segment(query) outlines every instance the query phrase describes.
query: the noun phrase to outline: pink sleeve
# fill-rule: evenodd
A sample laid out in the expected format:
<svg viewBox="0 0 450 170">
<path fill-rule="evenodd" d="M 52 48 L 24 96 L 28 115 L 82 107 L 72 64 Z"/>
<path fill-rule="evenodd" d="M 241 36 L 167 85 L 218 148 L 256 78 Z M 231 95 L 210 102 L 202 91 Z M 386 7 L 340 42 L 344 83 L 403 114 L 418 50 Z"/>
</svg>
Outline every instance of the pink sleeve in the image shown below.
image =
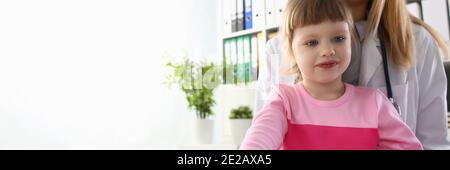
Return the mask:
<svg viewBox="0 0 450 170">
<path fill-rule="evenodd" d="M 423 148 L 420 142 L 415 135 L 410 129 L 400 118 L 399 114 L 395 108 L 392 104 L 382 92 L 377 91 L 376 100 L 378 107 L 378 123 L 379 135 L 380 139 L 378 149 L 381 150 L 422 150 Z"/>
<path fill-rule="evenodd" d="M 286 111 L 284 103 L 282 97 L 279 93 L 271 92 L 271 97 L 261 110 L 257 112 L 251 126 L 248 131 L 240 147 L 241 150 L 275 150 L 280 149 L 282 143 L 285 135 L 287 131 L 287 124 Z"/>
</svg>

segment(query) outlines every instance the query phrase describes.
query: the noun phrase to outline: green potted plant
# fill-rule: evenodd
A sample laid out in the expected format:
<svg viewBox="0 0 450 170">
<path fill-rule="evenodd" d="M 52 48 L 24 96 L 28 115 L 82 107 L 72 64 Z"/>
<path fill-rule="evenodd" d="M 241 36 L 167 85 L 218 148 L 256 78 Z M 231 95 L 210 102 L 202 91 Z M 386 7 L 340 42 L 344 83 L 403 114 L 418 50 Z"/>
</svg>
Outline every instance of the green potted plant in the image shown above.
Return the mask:
<svg viewBox="0 0 450 170">
<path fill-rule="evenodd" d="M 232 136 L 233 142 L 237 144 L 240 144 L 244 138 L 247 131 L 251 124 L 252 118 L 252 110 L 247 106 L 241 106 L 239 107 L 231 110 L 229 118 L 230 119 L 230 123 Z"/>
<path fill-rule="evenodd" d="M 204 61 L 200 62 L 194 62 L 187 57 L 186 57 L 180 62 L 170 61 L 166 63 L 167 68 L 171 68 L 171 72 L 167 75 L 165 83 L 170 87 L 173 85 L 178 85 L 181 91 L 185 94 L 185 98 L 188 104 L 188 108 L 195 111 L 197 119 L 196 118 L 195 127 L 197 139 L 200 143 L 212 143 L 214 124 L 214 120 L 210 119 L 215 115 L 211 108 L 215 105 L 214 90 L 220 83 L 220 71 L 214 63 Z"/>
</svg>

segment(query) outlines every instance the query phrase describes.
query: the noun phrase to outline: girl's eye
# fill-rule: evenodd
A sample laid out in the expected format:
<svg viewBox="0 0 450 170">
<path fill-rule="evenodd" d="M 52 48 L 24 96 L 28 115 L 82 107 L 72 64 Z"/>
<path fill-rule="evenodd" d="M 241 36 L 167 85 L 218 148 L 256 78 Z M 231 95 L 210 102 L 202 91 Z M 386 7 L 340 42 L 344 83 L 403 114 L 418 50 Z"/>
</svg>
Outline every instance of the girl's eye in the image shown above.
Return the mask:
<svg viewBox="0 0 450 170">
<path fill-rule="evenodd" d="M 307 41 L 305 44 L 306 46 L 311 47 L 317 46 L 319 42 L 316 40 L 310 40 L 312 41 Z"/>
<path fill-rule="evenodd" d="M 343 42 L 346 38 L 343 36 L 338 36 L 333 39 L 335 42 Z"/>
</svg>

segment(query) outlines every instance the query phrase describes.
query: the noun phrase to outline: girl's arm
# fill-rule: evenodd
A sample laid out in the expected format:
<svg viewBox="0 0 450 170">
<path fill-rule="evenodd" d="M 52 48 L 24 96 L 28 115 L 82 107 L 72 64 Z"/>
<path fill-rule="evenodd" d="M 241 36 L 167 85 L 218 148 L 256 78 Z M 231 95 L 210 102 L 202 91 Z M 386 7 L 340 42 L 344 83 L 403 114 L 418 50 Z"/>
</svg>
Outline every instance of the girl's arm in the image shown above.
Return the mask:
<svg viewBox="0 0 450 170">
<path fill-rule="evenodd" d="M 257 112 L 251 126 L 248 130 L 243 142 L 240 147 L 240 149 L 245 150 L 274 150 L 279 149 L 282 143 L 287 130 L 287 114 L 285 105 L 281 96 L 279 93 L 273 92 L 271 98 L 261 110 Z"/>
<path fill-rule="evenodd" d="M 384 150 L 423 150 L 422 146 L 420 142 L 409 128 L 401 119 L 398 113 L 393 105 L 381 91 L 377 91 L 376 100 L 377 105 L 378 109 L 378 122 L 379 140 L 379 144 L 377 149 Z"/>
</svg>

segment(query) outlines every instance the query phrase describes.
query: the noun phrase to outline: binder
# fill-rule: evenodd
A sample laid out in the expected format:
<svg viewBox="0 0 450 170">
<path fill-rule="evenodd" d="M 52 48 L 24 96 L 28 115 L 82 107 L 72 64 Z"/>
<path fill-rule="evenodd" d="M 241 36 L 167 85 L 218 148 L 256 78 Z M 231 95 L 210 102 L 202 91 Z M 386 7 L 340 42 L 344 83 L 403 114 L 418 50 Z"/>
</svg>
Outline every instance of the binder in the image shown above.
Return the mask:
<svg viewBox="0 0 450 170">
<path fill-rule="evenodd" d="M 242 36 L 237 38 L 237 73 L 236 75 L 237 79 L 237 83 L 243 83 L 245 80 L 244 58 L 244 39 Z"/>
<path fill-rule="evenodd" d="M 257 29 L 264 28 L 266 23 L 265 12 L 265 0 L 252 0 L 252 12 L 253 18 L 252 16 L 253 22 L 253 28 Z"/>
<path fill-rule="evenodd" d="M 253 11 L 252 8 L 253 8 L 252 4 L 252 0 L 244 0 L 244 8 L 245 6 L 244 15 L 244 28 L 245 30 L 252 29 L 253 27 L 253 14 L 252 16 Z"/>
<path fill-rule="evenodd" d="M 222 0 L 223 8 L 222 14 L 223 18 L 223 23 L 222 27 L 223 29 L 223 34 L 226 35 L 232 33 L 231 12 L 231 2 L 230 4 L 229 0 Z"/>
<path fill-rule="evenodd" d="M 271 27 L 276 26 L 276 24 L 275 3 L 276 0 L 265 0 L 266 14 L 266 26 Z"/>
<path fill-rule="evenodd" d="M 237 31 L 241 31 L 244 30 L 244 0 L 237 0 Z"/>
<path fill-rule="evenodd" d="M 251 40 L 251 47 L 250 64 L 250 73 L 249 78 L 250 82 L 255 81 L 256 81 L 258 77 L 257 72 L 258 74 L 258 54 L 259 56 L 258 47 L 258 42 L 257 35 L 252 35 Z"/>
<path fill-rule="evenodd" d="M 231 51 L 230 60 L 232 62 L 230 62 L 232 69 L 231 73 L 232 75 L 232 79 L 231 79 L 233 84 L 237 84 L 237 71 L 238 73 L 237 66 L 237 60 L 238 56 L 237 47 L 237 40 L 238 39 L 234 38 L 230 40 L 230 47 Z"/>
<path fill-rule="evenodd" d="M 237 0 L 229 0 L 231 1 L 227 1 L 229 2 L 231 7 L 229 8 L 231 8 L 230 13 L 231 11 L 230 15 L 231 19 L 231 26 L 232 32 L 237 32 L 237 27 L 238 29 L 237 24 Z"/>
<path fill-rule="evenodd" d="M 231 48 L 232 48 L 231 44 L 231 40 L 227 39 L 229 40 L 224 40 L 224 48 L 223 67 L 223 76 L 224 84 L 232 84 L 233 82 L 233 71 L 234 69 L 231 58 L 232 53 Z"/>
<path fill-rule="evenodd" d="M 257 76 L 258 78 L 260 73 L 260 69 L 262 66 L 263 68 L 266 63 L 264 62 L 266 57 L 265 48 L 266 42 L 262 33 L 258 33 L 257 35 L 258 47 L 258 61 Z"/>
<path fill-rule="evenodd" d="M 285 9 L 288 2 L 288 0 L 275 0 L 275 25 L 278 26 L 281 24 L 282 20 L 283 13 Z"/>
<path fill-rule="evenodd" d="M 250 76 L 251 72 L 250 68 L 251 60 L 251 35 L 248 35 L 243 37 L 244 52 L 243 61 L 243 69 L 244 82 L 246 83 L 250 82 Z"/>
</svg>

